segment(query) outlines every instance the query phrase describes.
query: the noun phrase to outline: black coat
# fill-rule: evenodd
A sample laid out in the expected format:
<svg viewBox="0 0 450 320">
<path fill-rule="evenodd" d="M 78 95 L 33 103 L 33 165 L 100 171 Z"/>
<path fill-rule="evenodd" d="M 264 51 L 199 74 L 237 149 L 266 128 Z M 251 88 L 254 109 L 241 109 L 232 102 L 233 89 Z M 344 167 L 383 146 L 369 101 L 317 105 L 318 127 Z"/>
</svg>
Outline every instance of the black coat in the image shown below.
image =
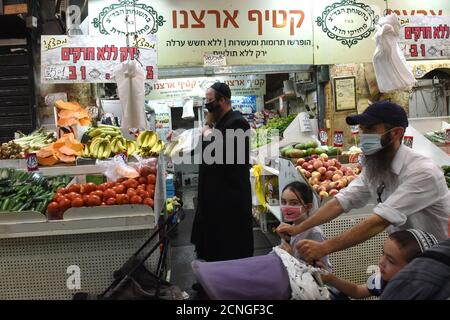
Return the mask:
<svg viewBox="0 0 450 320">
<path fill-rule="evenodd" d="M 208 261 L 216 261 L 236 259 L 253 256 L 253 232 L 251 196 L 249 150 L 249 139 L 248 135 L 245 139 L 245 164 L 206 164 L 202 162 L 199 169 L 198 198 L 198 204 L 193 225 L 191 241 L 195 246 L 198 258 Z M 241 129 L 245 131 L 249 130 L 249 125 L 239 112 L 230 111 L 221 118 L 214 128 L 225 134 L 225 129 Z M 225 149 L 228 142 L 224 139 L 224 159 L 226 159 Z M 203 150 L 211 143 L 203 142 Z M 235 138 L 235 156 L 237 143 Z"/>
</svg>

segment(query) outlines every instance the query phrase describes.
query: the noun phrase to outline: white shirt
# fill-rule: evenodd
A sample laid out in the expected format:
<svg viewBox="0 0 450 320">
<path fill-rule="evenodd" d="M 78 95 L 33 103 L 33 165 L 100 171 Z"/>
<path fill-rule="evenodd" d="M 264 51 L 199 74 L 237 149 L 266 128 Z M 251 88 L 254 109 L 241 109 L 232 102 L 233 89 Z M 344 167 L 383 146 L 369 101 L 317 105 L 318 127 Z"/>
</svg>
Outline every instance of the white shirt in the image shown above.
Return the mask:
<svg viewBox="0 0 450 320">
<path fill-rule="evenodd" d="M 393 185 L 387 185 L 381 197 L 382 202 L 373 209 L 375 213 L 391 223 L 395 227 L 387 232 L 411 228 L 421 229 L 434 235 L 439 242 L 448 238 L 448 222 L 450 211 L 450 193 L 447 187 L 442 170 L 429 158 L 419 154 L 402 144 L 392 161 L 392 172 L 398 177 Z M 377 196 L 377 185 L 368 185 L 366 177 L 363 170 L 359 177 L 348 186 L 335 196 L 346 213 L 354 208 L 360 208 L 364 206 L 371 200 L 376 203 Z"/>
</svg>

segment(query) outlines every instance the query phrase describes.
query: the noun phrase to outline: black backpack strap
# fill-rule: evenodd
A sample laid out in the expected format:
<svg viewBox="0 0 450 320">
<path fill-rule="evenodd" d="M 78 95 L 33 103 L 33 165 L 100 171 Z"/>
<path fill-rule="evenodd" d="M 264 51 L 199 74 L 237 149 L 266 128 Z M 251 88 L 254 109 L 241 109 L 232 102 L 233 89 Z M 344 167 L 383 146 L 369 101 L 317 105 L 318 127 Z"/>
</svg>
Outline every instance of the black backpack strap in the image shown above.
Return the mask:
<svg viewBox="0 0 450 320">
<path fill-rule="evenodd" d="M 436 251 L 430 250 L 426 250 L 426 251 L 422 253 L 419 257 L 424 257 L 433 259 L 443 263 L 449 267 L 450 267 L 450 256 L 447 255 Z"/>
</svg>

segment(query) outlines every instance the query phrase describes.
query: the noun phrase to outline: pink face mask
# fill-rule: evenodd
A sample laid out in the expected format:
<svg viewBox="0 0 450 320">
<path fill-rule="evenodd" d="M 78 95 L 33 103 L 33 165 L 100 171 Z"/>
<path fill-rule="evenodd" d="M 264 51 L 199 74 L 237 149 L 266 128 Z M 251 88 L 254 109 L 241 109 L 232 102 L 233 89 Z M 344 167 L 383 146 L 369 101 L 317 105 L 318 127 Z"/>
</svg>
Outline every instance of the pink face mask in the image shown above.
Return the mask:
<svg viewBox="0 0 450 320">
<path fill-rule="evenodd" d="M 297 220 L 304 214 L 305 214 L 305 208 L 301 206 L 290 206 L 284 205 L 286 206 L 281 206 L 281 211 L 283 216 L 283 220 L 287 222 L 293 222 Z"/>
</svg>

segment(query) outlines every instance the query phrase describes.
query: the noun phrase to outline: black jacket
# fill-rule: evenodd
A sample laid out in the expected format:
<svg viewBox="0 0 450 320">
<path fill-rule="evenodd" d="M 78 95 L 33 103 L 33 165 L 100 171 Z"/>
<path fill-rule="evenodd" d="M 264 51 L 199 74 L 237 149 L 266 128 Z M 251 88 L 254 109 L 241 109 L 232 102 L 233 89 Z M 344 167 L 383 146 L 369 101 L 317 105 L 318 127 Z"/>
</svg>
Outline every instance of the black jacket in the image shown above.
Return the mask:
<svg viewBox="0 0 450 320">
<path fill-rule="evenodd" d="M 224 155 L 224 164 L 207 164 L 203 161 L 199 169 L 198 204 L 193 226 L 191 241 L 195 246 L 198 258 L 208 261 L 216 261 L 236 259 L 252 256 L 253 252 L 253 234 L 251 194 L 249 171 L 250 167 L 249 156 L 249 136 L 244 138 L 245 146 L 245 164 L 226 164 L 226 146 L 231 144 L 231 140 L 223 139 Z M 241 129 L 248 133 L 249 125 L 239 112 L 230 111 L 216 124 L 215 129 L 220 130 L 225 138 L 225 129 Z M 236 149 L 239 144 L 235 137 L 234 146 L 235 161 L 237 157 Z M 203 142 L 203 151 L 211 142 Z"/>
<path fill-rule="evenodd" d="M 380 297 L 381 300 L 445 300 L 450 299 L 450 238 L 427 250 L 420 256 L 416 258 L 400 271 L 391 279 Z"/>
</svg>

